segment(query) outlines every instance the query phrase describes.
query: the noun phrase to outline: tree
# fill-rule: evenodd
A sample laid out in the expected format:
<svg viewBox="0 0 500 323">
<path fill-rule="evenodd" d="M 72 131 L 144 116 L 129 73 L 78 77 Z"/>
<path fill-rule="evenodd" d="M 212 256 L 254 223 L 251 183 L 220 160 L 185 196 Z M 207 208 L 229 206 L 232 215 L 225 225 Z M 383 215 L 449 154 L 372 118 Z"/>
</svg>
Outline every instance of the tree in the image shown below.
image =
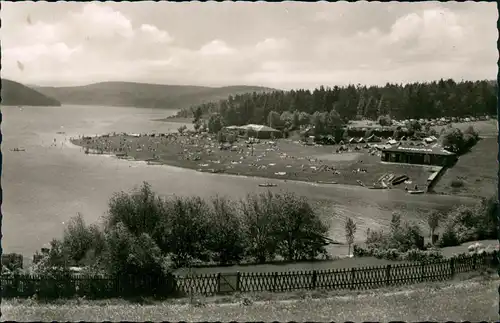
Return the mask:
<svg viewBox="0 0 500 323">
<path fill-rule="evenodd" d="M 208 132 L 211 133 L 217 133 L 222 130 L 222 129 L 224 126 L 223 120 L 221 115 L 217 113 L 210 115 L 208 122 Z"/>
<path fill-rule="evenodd" d="M 266 123 L 270 111 L 274 111 L 280 115 L 286 111 L 312 114 L 316 112 L 328 112 L 335 110 L 344 118 L 352 121 L 357 115 L 379 120 L 382 126 L 391 126 L 389 115 L 397 119 L 404 119 L 439 118 L 449 116 L 463 117 L 471 115 L 496 114 L 496 98 L 497 86 L 496 82 L 481 81 L 473 82 L 461 82 L 457 83 L 452 80 L 441 80 L 437 82 L 415 83 L 402 85 L 394 84 L 387 84 L 383 86 L 358 86 L 350 85 L 343 87 L 326 88 L 322 86 L 311 91 L 307 90 L 297 90 L 239 94 L 228 98 L 216 104 L 211 102 L 202 104 L 192 109 L 183 109 L 177 115 L 181 117 L 191 116 L 199 108 L 199 115 L 208 115 L 216 112 L 222 114 L 225 124 L 240 125 L 247 123 Z"/>
<path fill-rule="evenodd" d="M 443 217 L 441 213 L 437 211 L 431 211 L 427 216 L 427 223 L 429 227 L 431 239 L 432 239 L 433 235 L 434 235 L 435 231 L 439 226 L 440 222 L 442 218 Z"/>
<path fill-rule="evenodd" d="M 208 261 L 210 256 L 206 247 L 209 241 L 210 223 L 210 208 L 206 201 L 198 197 L 180 198 L 182 197 L 174 197 L 166 200 L 168 212 L 170 218 L 169 227 L 168 245 L 172 260 L 177 267 L 188 265 L 194 260 Z"/>
<path fill-rule="evenodd" d="M 281 114 L 279 124 L 282 125 L 283 125 L 287 128 L 291 128 L 293 123 L 294 116 L 292 112 L 288 111 L 285 111 Z"/>
<path fill-rule="evenodd" d="M 321 254 L 326 254 L 325 246 L 326 242 L 324 238 L 328 231 L 328 226 L 322 222 L 319 216 L 313 209 L 306 198 L 297 196 L 292 193 L 279 194 L 271 195 L 271 202 L 277 211 L 277 225 L 275 234 L 278 238 L 278 254 L 285 259 L 290 261 L 302 259 L 312 260 Z"/>
<path fill-rule="evenodd" d="M 351 246 L 354 242 L 354 236 L 356 232 L 357 228 L 356 224 L 351 218 L 347 218 L 345 223 L 345 227 L 346 241 L 348 245 L 348 253 L 349 257 L 351 253 Z"/>
<path fill-rule="evenodd" d="M 209 228 L 207 248 L 211 252 L 214 261 L 221 264 L 237 263 L 244 257 L 244 237 L 241 220 L 236 213 L 235 205 L 225 198 L 217 196 L 211 200 L 210 224 Z"/>
<path fill-rule="evenodd" d="M 100 255 L 105 251 L 105 244 L 103 234 L 96 225 L 88 226 L 86 225 L 82 215 L 79 212 L 76 217 L 72 218 L 64 231 L 62 242 L 62 247 L 67 256 L 68 260 L 74 265 L 80 265 L 91 252 L 93 253 L 92 258 L 87 260 L 95 262 Z"/>
<path fill-rule="evenodd" d="M 328 114 L 326 118 L 326 125 L 329 131 L 330 131 L 338 127 L 340 127 L 344 124 L 343 123 L 342 119 L 339 113 L 334 109 L 332 109 Z"/>
<path fill-rule="evenodd" d="M 413 133 L 421 131 L 422 126 L 421 125 L 417 120 L 412 120 L 414 121 L 410 121 L 408 125 L 408 131 Z"/>
<path fill-rule="evenodd" d="M 465 141 L 464 136 L 460 129 L 456 128 L 449 128 L 445 130 L 441 136 L 442 145 L 446 148 L 455 153 L 459 153 L 463 152 L 465 145 Z"/>
<path fill-rule="evenodd" d="M 273 128 L 277 128 L 281 125 L 281 121 L 279 113 L 275 111 L 270 111 L 268 115 L 267 120 L 269 127 Z"/>
<path fill-rule="evenodd" d="M 273 194 L 269 191 L 266 193 L 262 193 L 258 195 L 248 195 L 245 200 L 240 201 L 240 206 L 243 228 L 245 234 L 246 248 L 246 255 L 254 259 L 259 263 L 263 263 L 268 260 L 274 260 L 277 250 L 278 241 L 274 233 L 276 232 L 278 210 L 273 202 Z"/>
<path fill-rule="evenodd" d="M 299 115 L 299 125 L 306 125 L 310 123 L 311 116 L 306 112 L 300 112 Z"/>
</svg>

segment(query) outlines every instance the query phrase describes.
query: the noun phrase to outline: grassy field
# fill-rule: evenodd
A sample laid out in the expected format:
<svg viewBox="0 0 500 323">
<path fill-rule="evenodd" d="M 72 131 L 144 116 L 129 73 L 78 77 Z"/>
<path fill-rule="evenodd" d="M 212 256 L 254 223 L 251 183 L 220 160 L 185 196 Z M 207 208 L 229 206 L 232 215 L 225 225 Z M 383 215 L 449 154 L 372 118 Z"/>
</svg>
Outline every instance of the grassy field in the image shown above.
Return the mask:
<svg viewBox="0 0 500 323">
<path fill-rule="evenodd" d="M 459 123 L 451 123 L 452 126 L 459 129 L 463 131 L 467 129 L 471 125 L 475 130 L 479 132 L 480 136 L 485 137 L 496 137 L 498 134 L 498 121 L 495 119 L 484 121 L 479 121 Z M 436 126 L 432 128 L 435 128 L 438 132 L 443 128 L 447 126 Z"/>
<path fill-rule="evenodd" d="M 191 304 L 188 299 L 159 302 L 147 302 L 141 305 L 121 300 L 90 301 L 80 300 L 61 300 L 51 304 L 41 303 L 31 300 L 4 300 L 2 307 L 2 321 L 164 321 L 166 317 L 170 321 L 352 321 L 356 322 L 369 321 L 498 321 L 498 276 L 490 274 L 479 275 L 463 280 L 438 283 L 430 283 L 394 288 L 388 288 L 363 292 L 334 291 L 304 291 L 293 293 L 269 293 L 247 294 L 206 298 L 196 298 Z"/>
<path fill-rule="evenodd" d="M 221 150 L 213 138 L 172 134 L 167 137 L 151 137 L 147 136 L 137 137 L 121 135 L 88 139 L 78 139 L 71 141 L 77 145 L 86 147 L 94 151 L 99 151 L 111 153 L 125 152 L 129 157 L 138 160 L 154 160 L 159 163 L 194 169 L 205 172 L 212 172 L 288 180 L 293 180 L 313 182 L 328 182 L 341 184 L 358 185 L 358 180 L 369 187 L 383 175 L 389 173 L 396 175 L 408 174 L 413 185 L 424 187 L 428 177 L 431 173 L 427 167 L 415 165 L 391 164 L 381 163 L 379 153 L 371 152 L 369 148 L 363 144 L 351 145 L 349 152 L 337 153 L 338 145 L 330 146 L 306 146 L 294 141 L 286 139 L 274 140 L 264 140 L 252 147 L 248 145 L 241 139 L 233 145 L 233 150 Z M 399 189 L 404 189 L 404 185 L 399 185 Z"/>
<path fill-rule="evenodd" d="M 255 273 L 276 272 L 301 271 L 320 270 L 336 269 L 371 266 L 383 266 L 389 264 L 400 264 L 402 262 L 379 259 L 372 257 L 362 257 L 360 258 L 346 258 L 328 261 L 289 263 L 264 264 L 258 265 L 242 265 L 223 267 L 210 267 L 194 268 L 192 269 L 193 273 L 205 274 L 222 273 L 249 272 Z M 181 275 L 187 273 L 187 269 L 182 268 L 175 272 Z M 347 255 L 347 246 L 345 246 L 345 252 L 343 256 Z"/>
<path fill-rule="evenodd" d="M 496 138 L 491 137 L 482 139 L 467 153 L 461 156 L 455 166 L 447 170 L 436 185 L 434 190 L 439 193 L 485 197 L 489 197 L 495 193 L 498 185 L 498 164 L 497 160 L 498 150 L 498 143 Z"/>
</svg>

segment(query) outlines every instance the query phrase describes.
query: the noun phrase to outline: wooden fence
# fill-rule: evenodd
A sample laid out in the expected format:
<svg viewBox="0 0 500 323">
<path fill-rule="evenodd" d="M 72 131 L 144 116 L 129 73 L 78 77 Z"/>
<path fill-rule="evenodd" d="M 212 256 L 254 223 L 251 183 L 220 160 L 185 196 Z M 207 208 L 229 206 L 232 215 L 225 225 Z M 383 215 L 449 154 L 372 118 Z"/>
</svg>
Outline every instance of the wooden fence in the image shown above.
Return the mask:
<svg viewBox="0 0 500 323">
<path fill-rule="evenodd" d="M 497 265 L 497 252 L 459 257 L 425 263 L 410 263 L 372 267 L 363 267 L 344 269 L 258 273 L 245 272 L 206 274 L 187 276 L 172 276 L 168 278 L 158 278 L 154 279 L 150 277 L 119 279 L 111 277 L 75 276 L 56 278 L 50 278 L 30 275 L 2 276 L 2 297 L 29 297 L 36 294 L 42 297 L 64 297 L 85 296 L 89 298 L 104 298 L 124 296 L 128 293 L 135 296 L 144 295 L 182 296 L 191 295 L 209 295 L 238 292 L 255 292 L 268 291 L 275 292 L 318 289 L 335 290 L 343 290 L 366 289 L 451 279 L 457 274 L 477 271 Z"/>
</svg>

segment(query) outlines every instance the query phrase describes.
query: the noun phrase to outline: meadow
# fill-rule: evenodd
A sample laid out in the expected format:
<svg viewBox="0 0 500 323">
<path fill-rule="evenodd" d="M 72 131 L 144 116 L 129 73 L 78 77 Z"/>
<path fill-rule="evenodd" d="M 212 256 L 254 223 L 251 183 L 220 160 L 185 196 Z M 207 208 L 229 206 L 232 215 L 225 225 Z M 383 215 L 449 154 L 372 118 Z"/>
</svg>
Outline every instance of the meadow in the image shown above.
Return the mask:
<svg viewBox="0 0 500 323">
<path fill-rule="evenodd" d="M 434 188 L 435 192 L 458 195 L 484 197 L 489 197 L 497 191 L 498 183 L 498 143 L 496 137 L 488 137 L 481 140 L 467 153 L 461 156 L 453 167 L 446 170 Z"/>
<path fill-rule="evenodd" d="M 230 296 L 202 297 L 156 302 L 146 300 L 141 304 L 114 299 L 101 301 L 71 300 L 59 300 L 53 303 L 43 303 L 32 300 L 5 300 L 2 304 L 2 321 L 164 321 L 166 317 L 170 321 L 352 321 L 356 322 L 369 321 L 482 321 L 494 322 L 498 320 L 498 276 L 490 274 L 475 275 L 474 277 L 459 277 L 454 281 L 431 283 L 424 283 L 411 286 L 386 288 L 369 291 L 302 291 L 298 292 L 241 294 Z"/>
</svg>

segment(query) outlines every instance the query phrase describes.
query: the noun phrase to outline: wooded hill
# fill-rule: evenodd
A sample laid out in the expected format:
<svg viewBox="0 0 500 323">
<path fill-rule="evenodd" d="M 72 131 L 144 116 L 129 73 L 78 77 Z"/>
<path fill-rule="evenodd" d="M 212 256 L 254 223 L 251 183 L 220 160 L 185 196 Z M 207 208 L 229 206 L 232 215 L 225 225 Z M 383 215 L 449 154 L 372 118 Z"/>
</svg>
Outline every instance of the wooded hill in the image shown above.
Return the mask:
<svg viewBox="0 0 500 323">
<path fill-rule="evenodd" d="M 93 84 L 81 86 L 63 87 L 36 87 L 36 89 L 42 93 L 53 97 L 66 104 L 92 105 L 134 107 L 143 108 L 176 109 L 181 109 L 207 102 L 216 101 L 224 99 L 231 95 L 239 95 L 244 93 L 253 92 L 259 93 L 265 91 L 271 91 L 274 89 L 252 86 L 232 86 L 215 88 L 198 86 L 170 85 L 151 84 L 127 82 L 102 82 Z"/>
<path fill-rule="evenodd" d="M 192 117 L 194 109 L 205 115 L 219 112 L 225 125 L 241 125 L 250 123 L 267 124 L 270 112 L 273 111 L 281 114 L 286 111 L 292 112 L 296 111 L 309 113 L 337 111 L 341 118 L 351 120 L 364 118 L 375 120 L 380 116 L 388 115 L 394 119 L 410 119 L 448 117 L 474 116 L 487 114 L 496 115 L 497 108 L 496 104 L 497 88 L 496 81 L 470 81 L 456 82 L 450 79 L 425 83 L 415 83 L 403 85 L 389 83 L 382 87 L 372 86 L 352 86 L 327 88 L 323 86 L 312 91 L 307 90 L 276 91 L 264 93 L 254 93 L 232 96 L 217 103 L 206 103 L 195 107 L 182 110 L 177 116 L 182 117 Z"/>
<path fill-rule="evenodd" d="M 17 82 L 6 79 L 1 79 L 1 104 L 7 106 L 60 106 L 61 104 L 59 101 L 51 97 L 45 95 L 22 84 Z"/>
</svg>

